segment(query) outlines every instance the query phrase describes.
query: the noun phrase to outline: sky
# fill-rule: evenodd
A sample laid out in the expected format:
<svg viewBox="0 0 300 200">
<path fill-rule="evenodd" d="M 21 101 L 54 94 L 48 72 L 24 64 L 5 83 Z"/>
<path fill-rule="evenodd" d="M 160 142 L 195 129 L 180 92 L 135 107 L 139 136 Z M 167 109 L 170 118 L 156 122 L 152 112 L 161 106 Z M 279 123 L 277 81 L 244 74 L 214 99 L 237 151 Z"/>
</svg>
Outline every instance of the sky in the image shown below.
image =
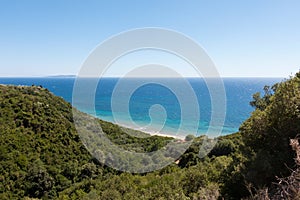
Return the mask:
<svg viewBox="0 0 300 200">
<path fill-rule="evenodd" d="M 156 27 L 174 30 L 186 35 L 203 47 L 215 64 L 220 75 L 224 77 L 286 77 L 298 71 L 300 67 L 300 1 L 296 0 L 210 0 L 122 0 L 42 0 L 0 0 L 0 77 L 63 75 L 78 74 L 83 63 L 95 47 L 108 38 L 119 33 L 132 29 L 147 27 Z M 111 70 L 111 75 L 118 76 L 118 66 L 116 70 Z"/>
</svg>

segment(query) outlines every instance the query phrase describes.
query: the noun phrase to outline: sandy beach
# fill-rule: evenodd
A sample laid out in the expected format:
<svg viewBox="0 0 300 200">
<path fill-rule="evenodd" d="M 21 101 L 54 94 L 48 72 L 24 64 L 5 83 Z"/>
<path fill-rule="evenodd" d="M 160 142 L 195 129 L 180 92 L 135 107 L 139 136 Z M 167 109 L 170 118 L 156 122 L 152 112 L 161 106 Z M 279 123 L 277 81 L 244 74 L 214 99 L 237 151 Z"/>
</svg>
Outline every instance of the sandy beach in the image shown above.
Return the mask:
<svg viewBox="0 0 300 200">
<path fill-rule="evenodd" d="M 142 132 L 148 134 L 152 136 L 157 136 L 166 137 L 170 137 L 181 140 L 185 140 L 185 136 L 181 135 L 173 135 L 170 133 L 162 133 L 158 131 L 154 131 L 148 130 L 144 128 L 139 128 L 126 125 L 122 124 L 115 123 L 118 125 L 118 126 L 126 128 L 131 129 Z"/>
</svg>

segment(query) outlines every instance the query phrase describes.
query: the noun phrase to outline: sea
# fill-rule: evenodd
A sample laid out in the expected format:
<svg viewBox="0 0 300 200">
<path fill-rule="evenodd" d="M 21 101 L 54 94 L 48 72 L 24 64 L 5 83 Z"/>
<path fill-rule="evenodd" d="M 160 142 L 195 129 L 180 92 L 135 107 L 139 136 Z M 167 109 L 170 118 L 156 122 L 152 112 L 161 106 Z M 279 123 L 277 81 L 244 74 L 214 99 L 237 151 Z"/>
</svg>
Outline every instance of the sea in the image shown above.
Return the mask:
<svg viewBox="0 0 300 200">
<path fill-rule="evenodd" d="M 283 78 L 222 78 L 221 81 L 224 87 L 224 95 L 212 95 L 217 91 L 211 90 L 206 80 L 201 78 L 184 78 L 184 85 L 182 80 L 174 78 L 160 78 L 156 79 L 146 78 L 102 78 L 98 80 L 88 78 L 80 82 L 74 77 L 50 77 L 34 78 L 30 77 L 22 78 L 9 78 L 0 78 L 0 84 L 14 85 L 39 86 L 46 88 L 54 94 L 61 97 L 81 111 L 90 114 L 103 120 L 119 124 L 123 126 L 140 130 L 146 132 L 156 134 L 174 135 L 174 134 L 183 136 L 188 134 L 192 134 L 197 136 L 206 134 L 211 130 L 216 129 L 219 135 L 226 135 L 234 133 L 238 131 L 241 124 L 250 116 L 254 109 L 249 103 L 252 99 L 252 95 L 257 92 L 263 93 L 263 89 L 266 85 L 271 86 L 278 82 L 283 81 Z M 224 120 L 217 120 L 225 123 L 215 125 L 212 121 L 219 111 L 223 112 Z M 212 103 L 218 102 L 211 99 L 217 97 L 221 102 L 225 102 L 222 108 Z M 89 87 L 90 83 L 96 83 L 95 89 Z M 79 83 L 85 87 L 78 87 Z M 89 99 L 84 97 L 90 95 Z M 92 98 L 92 102 L 87 100 Z"/>
</svg>

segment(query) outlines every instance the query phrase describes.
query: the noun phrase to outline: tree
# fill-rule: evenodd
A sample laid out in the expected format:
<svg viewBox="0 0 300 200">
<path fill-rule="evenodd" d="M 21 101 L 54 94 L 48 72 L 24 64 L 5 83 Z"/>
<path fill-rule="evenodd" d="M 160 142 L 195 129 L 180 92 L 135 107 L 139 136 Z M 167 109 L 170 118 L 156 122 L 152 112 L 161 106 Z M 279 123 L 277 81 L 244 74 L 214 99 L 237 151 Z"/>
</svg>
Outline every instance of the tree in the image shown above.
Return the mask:
<svg viewBox="0 0 300 200">
<path fill-rule="evenodd" d="M 41 161 L 42 160 L 37 160 L 32 163 L 32 164 L 29 169 L 29 172 L 26 177 L 26 191 L 28 196 L 33 197 L 40 198 L 44 196 L 47 196 L 49 192 L 50 192 L 54 185 L 54 179 L 49 174 Z"/>
<path fill-rule="evenodd" d="M 300 73 L 297 73 L 296 76 L 272 87 L 274 94 L 271 93 L 269 87 L 265 87 L 265 96 L 262 98 L 256 98 L 253 104 L 257 108 L 249 119 L 244 122 L 240 129 L 244 141 L 247 148 L 244 153 L 249 155 L 249 161 L 246 163 L 244 172 L 245 181 L 250 182 L 257 187 L 261 187 L 269 184 L 274 181 L 276 176 L 283 176 L 289 174 L 289 168 L 293 168 L 294 164 L 294 154 L 289 147 L 289 142 L 290 138 L 295 138 L 300 132 Z"/>
<path fill-rule="evenodd" d="M 258 92 L 253 95 L 253 101 L 250 102 L 250 105 L 255 108 L 261 110 L 267 109 L 266 108 L 271 102 L 271 98 L 276 90 L 278 86 L 278 84 L 276 84 L 271 87 L 269 86 L 264 86 L 263 91 L 264 89 L 264 94 L 261 98 L 261 94 L 262 93 Z"/>
<path fill-rule="evenodd" d="M 196 138 L 195 137 L 195 136 L 190 134 L 185 137 L 185 141 L 191 141 Z"/>
</svg>

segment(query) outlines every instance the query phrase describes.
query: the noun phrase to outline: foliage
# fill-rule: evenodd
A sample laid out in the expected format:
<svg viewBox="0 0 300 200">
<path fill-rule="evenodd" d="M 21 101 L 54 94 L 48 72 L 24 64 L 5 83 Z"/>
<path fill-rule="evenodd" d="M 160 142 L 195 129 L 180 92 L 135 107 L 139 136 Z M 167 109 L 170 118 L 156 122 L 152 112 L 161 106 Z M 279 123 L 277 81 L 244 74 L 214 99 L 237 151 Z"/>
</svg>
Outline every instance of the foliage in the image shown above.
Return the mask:
<svg viewBox="0 0 300 200">
<path fill-rule="evenodd" d="M 240 149 L 241 155 L 240 160 L 240 164 L 233 164 L 231 174 L 232 174 L 224 184 L 223 193 L 224 195 L 233 199 L 239 199 L 257 191 L 264 188 L 272 185 L 272 182 L 276 181 L 276 177 L 286 176 L 290 173 L 290 169 L 295 169 L 294 160 L 295 154 L 289 146 L 289 140 L 296 137 L 300 132 L 300 72 L 294 76 L 287 80 L 272 87 L 272 92 L 269 87 L 265 87 L 265 96 L 258 98 L 254 94 L 254 101 L 250 104 L 255 106 L 256 110 L 252 113 L 251 117 L 244 122 L 240 128 L 240 131 L 244 145 Z M 259 188 L 250 191 L 246 188 L 251 184 L 251 188 Z M 234 160 L 238 160 L 236 157 Z"/>
<path fill-rule="evenodd" d="M 292 149 L 296 152 L 296 156 L 295 161 L 297 168 L 291 172 L 291 175 L 285 178 L 276 178 L 278 179 L 278 183 L 274 183 L 270 188 L 264 188 L 257 191 L 253 194 L 252 192 L 253 188 L 249 187 L 249 190 L 251 194 L 251 196 L 245 199 L 252 200 L 271 200 L 269 199 L 276 200 L 286 199 L 291 200 L 296 200 L 300 199 L 300 151 L 299 138 L 295 138 L 297 139 L 291 139 L 290 146 L 291 144 Z"/>
<path fill-rule="evenodd" d="M 246 164 L 246 181 L 253 183 L 257 187 L 263 186 L 268 184 L 275 180 L 275 176 L 284 176 L 289 174 L 288 167 L 293 168 L 294 162 L 294 154 L 289 145 L 290 138 L 295 138 L 300 132 L 300 72 L 295 77 L 288 80 L 277 85 L 275 93 L 270 98 L 268 93 L 265 99 L 269 100 L 265 103 L 268 105 L 264 110 L 258 109 L 255 110 L 250 118 L 244 122 L 240 129 L 244 141 L 247 146 L 248 150 L 253 152 L 253 156 L 250 159 L 249 163 Z"/>
<path fill-rule="evenodd" d="M 263 88 L 264 92 L 264 94 L 261 98 L 261 94 L 262 93 L 258 92 L 253 95 L 253 101 L 249 102 L 251 103 L 249 104 L 257 109 L 262 110 L 266 109 L 266 108 L 271 102 L 271 98 L 274 93 L 276 90 L 278 86 L 278 84 L 276 84 L 271 87 L 270 86 L 266 86 Z"/>
</svg>

